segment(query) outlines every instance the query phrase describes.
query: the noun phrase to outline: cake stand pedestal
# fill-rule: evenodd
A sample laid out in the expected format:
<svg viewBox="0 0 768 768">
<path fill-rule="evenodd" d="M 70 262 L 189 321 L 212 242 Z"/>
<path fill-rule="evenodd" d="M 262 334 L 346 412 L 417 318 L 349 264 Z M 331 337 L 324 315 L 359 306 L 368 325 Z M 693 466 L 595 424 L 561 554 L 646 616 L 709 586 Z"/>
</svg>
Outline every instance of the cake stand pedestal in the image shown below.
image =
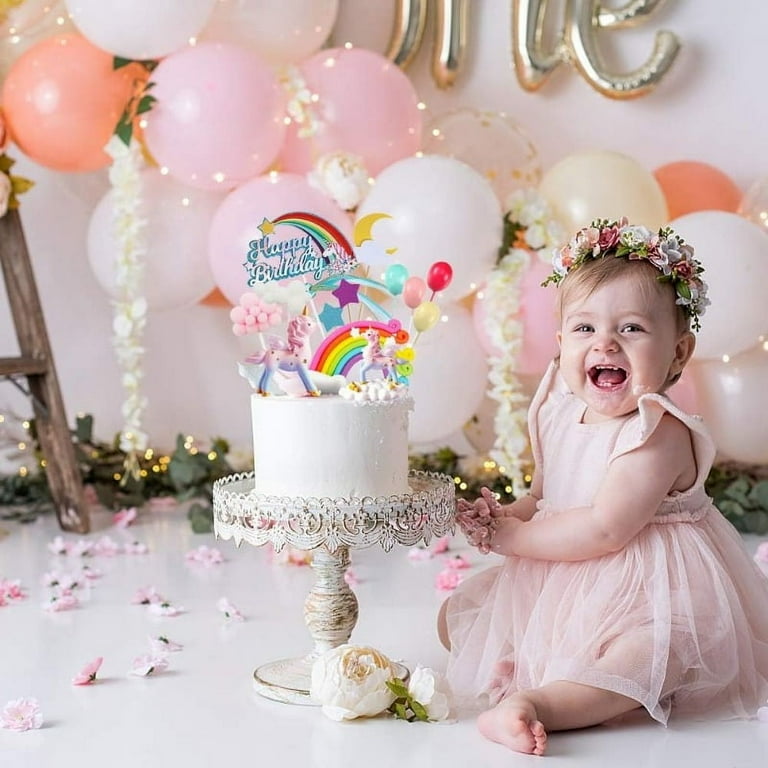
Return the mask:
<svg viewBox="0 0 768 768">
<path fill-rule="evenodd" d="M 445 475 L 415 471 L 409 474 L 410 493 L 378 498 L 348 498 L 278 497 L 261 495 L 255 487 L 253 473 L 235 474 L 216 481 L 213 490 L 214 531 L 218 538 L 234 540 L 238 546 L 244 541 L 256 547 L 269 543 L 279 552 L 286 544 L 312 552 L 315 582 L 304 603 L 304 618 L 313 642 L 313 650 L 303 657 L 273 661 L 259 666 L 254 673 L 254 687 L 259 694 L 284 703 L 312 704 L 309 694 L 311 666 L 319 655 L 348 641 L 357 622 L 358 604 L 356 596 L 344 579 L 350 560 L 350 549 L 359 549 L 378 544 L 387 552 L 396 544 L 411 546 L 453 532 L 455 523 L 455 485 L 453 479 Z M 396 675 L 406 678 L 408 671 L 400 665 Z"/>
</svg>

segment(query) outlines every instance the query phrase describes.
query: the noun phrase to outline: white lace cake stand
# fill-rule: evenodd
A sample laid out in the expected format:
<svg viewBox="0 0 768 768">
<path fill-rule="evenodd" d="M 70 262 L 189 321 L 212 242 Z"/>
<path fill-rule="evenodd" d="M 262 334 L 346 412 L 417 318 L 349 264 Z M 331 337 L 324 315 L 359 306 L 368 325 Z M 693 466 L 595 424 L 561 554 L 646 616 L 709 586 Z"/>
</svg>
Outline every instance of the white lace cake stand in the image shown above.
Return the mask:
<svg viewBox="0 0 768 768">
<path fill-rule="evenodd" d="M 274 661 L 260 666 L 254 671 L 254 686 L 258 693 L 268 698 L 285 703 L 312 704 L 309 694 L 311 665 L 319 655 L 348 641 L 358 619 L 358 601 L 343 577 L 350 563 L 349 550 L 380 544 L 387 553 L 396 544 L 411 546 L 453 532 L 455 522 L 455 485 L 453 479 L 445 475 L 414 471 L 408 476 L 412 493 L 388 497 L 366 498 L 308 498 L 264 496 L 255 490 L 253 473 L 239 473 L 216 481 L 213 488 L 214 533 L 221 539 L 233 539 L 238 547 L 244 541 L 257 547 L 270 542 L 278 552 L 287 544 L 305 550 L 312 550 L 315 582 L 304 603 L 304 618 L 314 643 L 313 650 L 304 657 Z M 399 667 L 398 676 L 407 676 L 407 669 Z"/>
</svg>

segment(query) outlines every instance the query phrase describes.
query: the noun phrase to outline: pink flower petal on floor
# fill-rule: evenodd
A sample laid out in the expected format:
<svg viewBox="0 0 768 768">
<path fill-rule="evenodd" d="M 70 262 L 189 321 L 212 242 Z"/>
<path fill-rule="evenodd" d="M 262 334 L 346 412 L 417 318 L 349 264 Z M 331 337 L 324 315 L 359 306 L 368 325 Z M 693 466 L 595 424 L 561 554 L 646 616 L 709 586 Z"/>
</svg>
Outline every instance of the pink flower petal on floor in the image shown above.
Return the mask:
<svg viewBox="0 0 768 768">
<path fill-rule="evenodd" d="M 0 579 L 0 595 L 9 601 L 18 601 L 24 599 L 26 595 L 20 580 Z"/>
<path fill-rule="evenodd" d="M 445 559 L 444 560 L 445 566 L 450 569 L 455 570 L 460 570 L 470 568 L 471 566 L 470 562 L 464 557 L 459 554 Z"/>
<path fill-rule="evenodd" d="M 138 604 L 149 605 L 155 603 L 161 603 L 165 601 L 163 597 L 153 585 L 148 587 L 143 587 L 138 589 L 131 599 L 131 604 Z"/>
<path fill-rule="evenodd" d="M 67 555 L 70 550 L 70 544 L 64 540 L 62 536 L 58 535 L 47 546 L 48 550 L 54 554 L 61 555 Z"/>
<path fill-rule="evenodd" d="M 102 577 L 103 572 L 97 568 L 92 567 L 88 565 L 83 565 L 80 571 L 80 575 L 89 581 L 93 581 L 97 579 Z"/>
<path fill-rule="evenodd" d="M 435 554 L 442 554 L 446 552 L 450 549 L 450 536 L 445 536 L 438 539 L 433 543 L 431 547 L 431 551 Z"/>
<path fill-rule="evenodd" d="M 0 713 L 0 727 L 11 730 L 20 731 L 24 731 L 32 729 L 39 729 L 42 725 L 43 719 L 38 702 L 35 698 L 22 698 L 10 701 L 6 704 Z"/>
<path fill-rule="evenodd" d="M 94 554 L 94 543 L 81 538 L 69 548 L 68 554 L 79 557 L 88 557 Z"/>
<path fill-rule="evenodd" d="M 129 508 L 125 508 L 120 510 L 113 515 L 113 526 L 124 529 L 131 525 L 137 519 L 137 510 L 134 506 Z"/>
<path fill-rule="evenodd" d="M 202 545 L 190 551 L 185 555 L 185 561 L 203 565 L 207 567 L 220 564 L 224 562 L 224 558 L 218 549 L 206 545 Z"/>
<path fill-rule="evenodd" d="M 77 597 L 71 594 L 62 594 L 60 595 L 53 595 L 48 602 L 43 604 L 43 609 L 46 611 L 51 613 L 60 612 L 73 609 L 78 607 L 80 603 Z"/>
<path fill-rule="evenodd" d="M 135 555 L 146 555 L 149 551 L 148 546 L 142 542 L 135 541 L 129 544 L 126 544 L 124 550 L 126 554 Z"/>
<path fill-rule="evenodd" d="M 169 665 L 167 658 L 161 654 L 147 654 L 135 658 L 130 669 L 129 674 L 136 676 L 145 677 L 164 671 Z"/>
<path fill-rule="evenodd" d="M 223 597 L 218 600 L 217 605 L 218 610 L 223 613 L 226 618 L 235 621 L 244 621 L 244 616 L 240 610 L 225 597 Z"/>
<path fill-rule="evenodd" d="M 160 602 L 153 602 L 148 605 L 148 612 L 156 616 L 169 617 L 175 617 L 181 615 L 185 610 L 183 606 L 174 605 L 168 601 L 164 601 Z"/>
<path fill-rule="evenodd" d="M 173 641 L 162 635 L 152 636 L 148 638 L 151 650 L 154 655 L 160 655 L 171 652 L 177 652 L 183 650 L 183 645 Z"/>
<path fill-rule="evenodd" d="M 359 584 L 359 579 L 356 574 L 351 567 L 347 568 L 344 574 L 344 582 L 350 586 L 354 586 Z"/>
<path fill-rule="evenodd" d="M 461 581 L 461 575 L 457 570 L 446 568 L 438 573 L 435 579 L 435 588 L 441 591 L 451 591 L 455 589 Z"/>
<path fill-rule="evenodd" d="M 415 546 L 410 549 L 408 553 L 408 559 L 414 561 L 422 561 L 432 559 L 434 555 L 430 549 L 422 546 Z"/>
<path fill-rule="evenodd" d="M 98 657 L 87 664 L 72 680 L 72 684 L 78 686 L 89 685 L 95 682 L 97 674 L 103 662 L 103 657 Z"/>
<path fill-rule="evenodd" d="M 97 541 L 93 547 L 93 554 L 104 557 L 113 557 L 121 552 L 121 546 L 109 536 L 103 536 Z"/>
</svg>

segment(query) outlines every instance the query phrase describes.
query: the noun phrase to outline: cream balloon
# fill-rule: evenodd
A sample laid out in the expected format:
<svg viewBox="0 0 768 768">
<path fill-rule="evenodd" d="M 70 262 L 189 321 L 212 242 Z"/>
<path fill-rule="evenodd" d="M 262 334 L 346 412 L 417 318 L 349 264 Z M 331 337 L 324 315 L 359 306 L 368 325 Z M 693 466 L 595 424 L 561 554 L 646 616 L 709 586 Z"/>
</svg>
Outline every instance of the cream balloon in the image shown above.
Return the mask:
<svg viewBox="0 0 768 768">
<path fill-rule="evenodd" d="M 762 414 L 765 409 L 765 397 L 768 390 L 768 351 L 763 343 L 757 345 L 727 361 L 704 361 L 694 364 L 690 369 L 695 381 L 702 415 L 711 433 L 719 452 L 725 457 L 744 463 L 768 464 L 768 422 Z"/>
<path fill-rule="evenodd" d="M 768 233 L 768 176 L 764 176 L 756 180 L 748 189 L 741 201 L 738 210 L 739 215 L 740 215 L 761 227 L 764 232 Z"/>
<path fill-rule="evenodd" d="M 387 167 L 376 177 L 375 184 L 358 209 L 359 218 L 374 212 L 386 212 L 391 216 L 376 223 L 376 240 L 387 245 L 387 250 L 395 249 L 392 260 L 404 265 L 412 276 L 424 277 L 433 263 L 438 259 L 449 263 L 453 270 L 453 281 L 439 296 L 442 301 L 458 299 L 473 292 L 494 265 L 502 234 L 502 216 L 501 207 L 489 183 L 469 166 L 455 159 L 433 155 L 400 160 Z"/>
<path fill-rule="evenodd" d="M 759 226 L 733 213 L 713 210 L 694 212 L 673 220 L 670 225 L 695 251 L 695 256 L 702 264 L 705 270 L 702 276 L 708 285 L 708 296 L 711 302 L 702 319 L 694 356 L 695 360 L 718 359 L 725 355 L 733 356 L 754 346 L 761 335 L 768 332 L 768 313 L 765 302 L 765 287 L 768 283 L 768 240 Z"/>
<path fill-rule="evenodd" d="M 260 0 L 218 0 L 209 21 L 198 37 L 202 40 L 232 43 L 251 49 L 267 62 L 275 66 L 297 63 L 318 51 L 326 41 L 334 25 L 338 11 L 339 0 L 283 0 L 279 2 Z"/>
<path fill-rule="evenodd" d="M 139 216 L 147 222 L 142 234 L 148 247 L 142 261 L 144 266 L 143 293 L 151 309 L 171 309 L 195 304 L 214 288 L 215 282 L 208 260 L 207 239 L 213 216 L 226 193 L 186 187 L 171 177 L 160 173 L 155 168 L 142 171 Z M 90 264 L 97 281 L 111 297 L 119 296 L 117 281 L 117 260 L 120 251 L 113 227 L 113 193 L 110 189 L 102 198 L 92 213 L 87 236 L 87 251 Z"/>
<path fill-rule="evenodd" d="M 568 231 L 573 232 L 590 224 L 593 219 L 617 219 L 626 216 L 632 224 L 643 225 L 655 231 L 668 220 L 666 201 L 662 190 L 652 173 L 631 157 L 611 151 L 595 150 L 571 154 L 562 159 L 545 173 L 538 190 L 552 206 L 559 221 Z"/>
</svg>

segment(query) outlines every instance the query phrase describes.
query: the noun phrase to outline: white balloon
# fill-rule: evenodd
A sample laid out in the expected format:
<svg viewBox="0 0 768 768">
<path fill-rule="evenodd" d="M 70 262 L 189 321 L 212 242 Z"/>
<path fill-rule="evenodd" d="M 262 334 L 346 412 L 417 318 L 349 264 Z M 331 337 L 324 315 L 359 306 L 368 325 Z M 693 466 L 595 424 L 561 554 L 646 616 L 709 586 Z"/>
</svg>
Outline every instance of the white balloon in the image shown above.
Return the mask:
<svg viewBox="0 0 768 768">
<path fill-rule="evenodd" d="M 219 0 L 208 22 L 200 35 L 200 39 L 237 44 L 255 51 L 266 61 L 274 65 L 297 63 L 308 57 L 320 49 L 327 39 L 335 23 L 340 0 L 238 0 Z"/>
<path fill-rule="evenodd" d="M 142 233 L 148 248 L 143 260 L 144 266 L 143 294 L 151 309 L 169 309 L 195 304 L 212 291 L 216 284 L 208 262 L 207 240 L 212 218 L 226 193 L 187 187 L 169 176 L 160 174 L 155 168 L 141 172 L 142 191 L 138 215 L 147 221 Z M 113 298 L 119 296 L 116 265 L 120 249 L 113 228 L 113 205 L 114 193 L 111 189 L 98 203 L 91 217 L 87 239 L 88 258 L 95 277 L 104 290 Z"/>
<path fill-rule="evenodd" d="M 720 361 L 703 361 L 690 367 L 695 381 L 702 415 L 711 433 L 719 452 L 728 458 L 745 463 L 768 464 L 768 420 L 764 418 L 766 392 L 768 392 L 768 352 L 762 343 L 724 363 Z"/>
<path fill-rule="evenodd" d="M 696 257 L 706 269 L 702 276 L 708 286 L 708 293 L 711 303 L 701 320 L 701 330 L 698 334 L 694 360 L 720 359 L 725 355 L 733 356 L 754 346 L 761 335 L 768 331 L 768 313 L 766 306 L 765 294 L 768 283 L 768 239 L 757 225 L 733 213 L 711 210 L 687 214 L 670 222 L 670 226 L 694 248 Z"/>
<path fill-rule="evenodd" d="M 447 261 L 453 268 L 453 281 L 437 298 L 446 301 L 456 300 L 473 292 L 495 264 L 502 237 L 502 211 L 493 189 L 486 179 L 466 164 L 452 158 L 432 155 L 399 160 L 387 167 L 377 176 L 373 187 L 359 208 L 357 219 L 377 211 L 391 216 L 376 223 L 376 241 L 386 249 L 398 249 L 392 255 L 392 263 L 400 263 L 407 267 L 411 276 L 426 277 L 429 266 L 438 261 Z"/>
<path fill-rule="evenodd" d="M 471 313 L 458 303 L 441 306 L 441 318 L 432 329 L 420 335 L 415 344 L 414 370 L 409 382 L 409 387 L 415 403 L 410 423 L 409 436 L 413 443 L 426 443 L 447 437 L 464 426 L 480 405 L 487 388 L 488 368 L 485 355 L 476 338 Z M 408 328 L 407 313 L 402 320 L 404 328 Z"/>
<path fill-rule="evenodd" d="M 129 59 L 144 60 L 161 58 L 189 44 L 190 38 L 196 38 L 210 17 L 217 0 L 94 0 L 66 0 L 66 5 L 73 22 L 83 35 L 95 45 L 111 53 Z"/>
</svg>

